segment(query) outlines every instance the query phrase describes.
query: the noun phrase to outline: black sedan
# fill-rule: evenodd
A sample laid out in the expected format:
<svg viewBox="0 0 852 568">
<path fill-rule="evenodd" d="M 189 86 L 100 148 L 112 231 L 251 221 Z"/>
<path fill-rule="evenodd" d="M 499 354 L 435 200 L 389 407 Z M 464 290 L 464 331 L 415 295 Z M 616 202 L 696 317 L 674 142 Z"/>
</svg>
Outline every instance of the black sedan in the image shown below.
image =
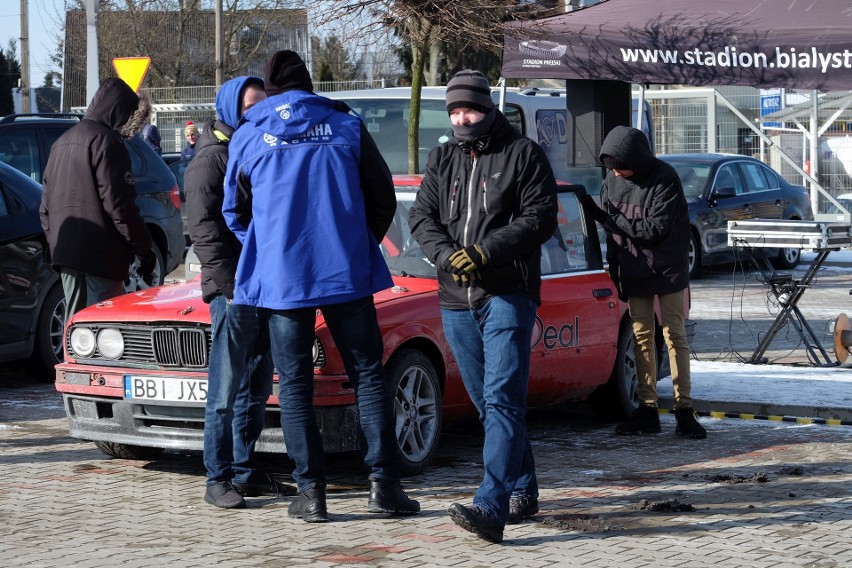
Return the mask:
<svg viewBox="0 0 852 568">
<path fill-rule="evenodd" d="M 28 358 L 35 378 L 47 381 L 55 380 L 53 366 L 62 361 L 65 312 L 65 300 L 58 275 L 51 267 L 48 261 L 47 245 L 38 214 L 42 190 L 40 185 L 19 171 L 0 161 L 0 363 Z"/>
<path fill-rule="evenodd" d="M 674 167 L 681 179 L 688 205 L 692 234 L 689 259 L 691 276 L 699 275 L 702 267 L 735 261 L 734 252 L 727 244 L 727 222 L 731 220 L 756 219 L 812 220 L 809 195 L 804 187 L 789 183 L 779 174 L 761 161 L 746 156 L 723 154 L 673 154 L 658 156 Z M 801 249 L 763 249 L 778 268 L 793 268 L 800 260 Z"/>
</svg>

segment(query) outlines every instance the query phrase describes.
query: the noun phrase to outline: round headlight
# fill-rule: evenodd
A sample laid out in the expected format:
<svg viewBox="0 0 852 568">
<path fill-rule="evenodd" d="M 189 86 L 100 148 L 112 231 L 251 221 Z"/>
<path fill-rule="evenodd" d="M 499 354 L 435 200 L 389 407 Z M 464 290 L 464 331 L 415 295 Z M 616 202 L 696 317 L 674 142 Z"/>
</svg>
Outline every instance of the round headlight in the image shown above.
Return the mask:
<svg viewBox="0 0 852 568">
<path fill-rule="evenodd" d="M 105 328 L 98 332 L 97 339 L 97 347 L 102 356 L 109 359 L 118 359 L 124 354 L 124 343 L 122 335 L 118 329 L 112 328 Z"/>
<path fill-rule="evenodd" d="M 90 329 L 85 327 L 74 327 L 71 332 L 70 339 L 70 345 L 75 354 L 80 357 L 89 357 L 94 353 L 96 345 L 94 332 Z"/>
</svg>

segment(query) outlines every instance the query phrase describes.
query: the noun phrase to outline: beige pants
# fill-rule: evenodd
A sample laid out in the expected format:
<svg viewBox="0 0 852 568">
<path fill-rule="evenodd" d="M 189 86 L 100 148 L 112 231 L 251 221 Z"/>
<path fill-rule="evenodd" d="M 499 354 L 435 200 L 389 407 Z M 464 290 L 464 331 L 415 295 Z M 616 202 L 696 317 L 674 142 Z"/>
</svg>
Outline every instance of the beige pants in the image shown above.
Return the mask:
<svg viewBox="0 0 852 568">
<path fill-rule="evenodd" d="M 639 403 L 656 406 L 658 398 L 656 390 L 657 374 L 657 361 L 655 343 L 655 322 L 654 303 L 655 297 L 659 299 L 661 322 L 665 342 L 668 349 L 672 372 L 675 408 L 691 407 L 692 403 L 690 396 L 691 385 L 690 366 L 690 357 L 684 322 L 684 290 L 667 295 L 643 297 L 629 297 L 628 302 L 635 342 L 634 352 L 639 383 L 638 388 Z"/>
</svg>

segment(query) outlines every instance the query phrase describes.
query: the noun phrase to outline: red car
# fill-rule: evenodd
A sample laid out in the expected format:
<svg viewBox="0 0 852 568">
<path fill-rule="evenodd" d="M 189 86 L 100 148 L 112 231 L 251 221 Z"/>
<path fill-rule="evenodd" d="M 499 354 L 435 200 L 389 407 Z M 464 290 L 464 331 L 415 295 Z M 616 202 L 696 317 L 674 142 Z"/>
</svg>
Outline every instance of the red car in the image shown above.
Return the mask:
<svg viewBox="0 0 852 568">
<path fill-rule="evenodd" d="M 68 323 L 65 334 L 66 362 L 57 366 L 56 387 L 62 394 L 72 436 L 93 441 L 107 455 L 148 460 L 166 448 L 202 450 L 206 371 L 211 334 L 208 306 L 201 299 L 200 284 L 197 279 L 125 295 L 78 312 Z M 543 298 L 533 339 L 529 405 L 532 409 L 590 397 L 596 409 L 616 419 L 636 408 L 636 382 L 631 333 L 624 304 L 619 302 L 603 264 L 598 234 L 590 217 L 584 214 L 576 194 L 577 186 L 561 186 L 559 200 L 559 233 L 542 247 Z M 382 245 L 396 285 L 374 296 L 385 345 L 385 361 L 394 394 L 397 438 L 405 474 L 424 471 L 436 453 L 443 421 L 475 414 L 443 333 L 438 305 L 435 269 L 411 236 L 407 220 L 420 177 L 396 177 L 398 208 L 394 223 Z M 357 420 L 353 390 L 322 318 L 318 317 L 314 353 L 316 383 L 314 404 L 327 452 L 357 449 Z M 262 452 L 284 452 L 276 385 L 268 404 L 266 427 L 256 448 Z"/>
</svg>

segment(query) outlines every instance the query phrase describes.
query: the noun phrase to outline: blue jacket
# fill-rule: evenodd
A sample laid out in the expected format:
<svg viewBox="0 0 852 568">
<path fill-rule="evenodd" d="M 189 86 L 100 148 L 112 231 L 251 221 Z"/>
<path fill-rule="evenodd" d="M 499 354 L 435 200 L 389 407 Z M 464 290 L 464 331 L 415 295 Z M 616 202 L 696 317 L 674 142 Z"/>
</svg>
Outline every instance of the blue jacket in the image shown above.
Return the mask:
<svg viewBox="0 0 852 568">
<path fill-rule="evenodd" d="M 335 304 L 360 299 L 393 285 L 390 274 L 378 245 L 394 216 L 396 204 L 390 171 L 361 123 L 342 103 L 296 89 L 271 97 L 249 109 L 231 141 L 223 211 L 228 226 L 244 245 L 237 268 L 234 302 L 272 309 L 291 309 Z"/>
</svg>

